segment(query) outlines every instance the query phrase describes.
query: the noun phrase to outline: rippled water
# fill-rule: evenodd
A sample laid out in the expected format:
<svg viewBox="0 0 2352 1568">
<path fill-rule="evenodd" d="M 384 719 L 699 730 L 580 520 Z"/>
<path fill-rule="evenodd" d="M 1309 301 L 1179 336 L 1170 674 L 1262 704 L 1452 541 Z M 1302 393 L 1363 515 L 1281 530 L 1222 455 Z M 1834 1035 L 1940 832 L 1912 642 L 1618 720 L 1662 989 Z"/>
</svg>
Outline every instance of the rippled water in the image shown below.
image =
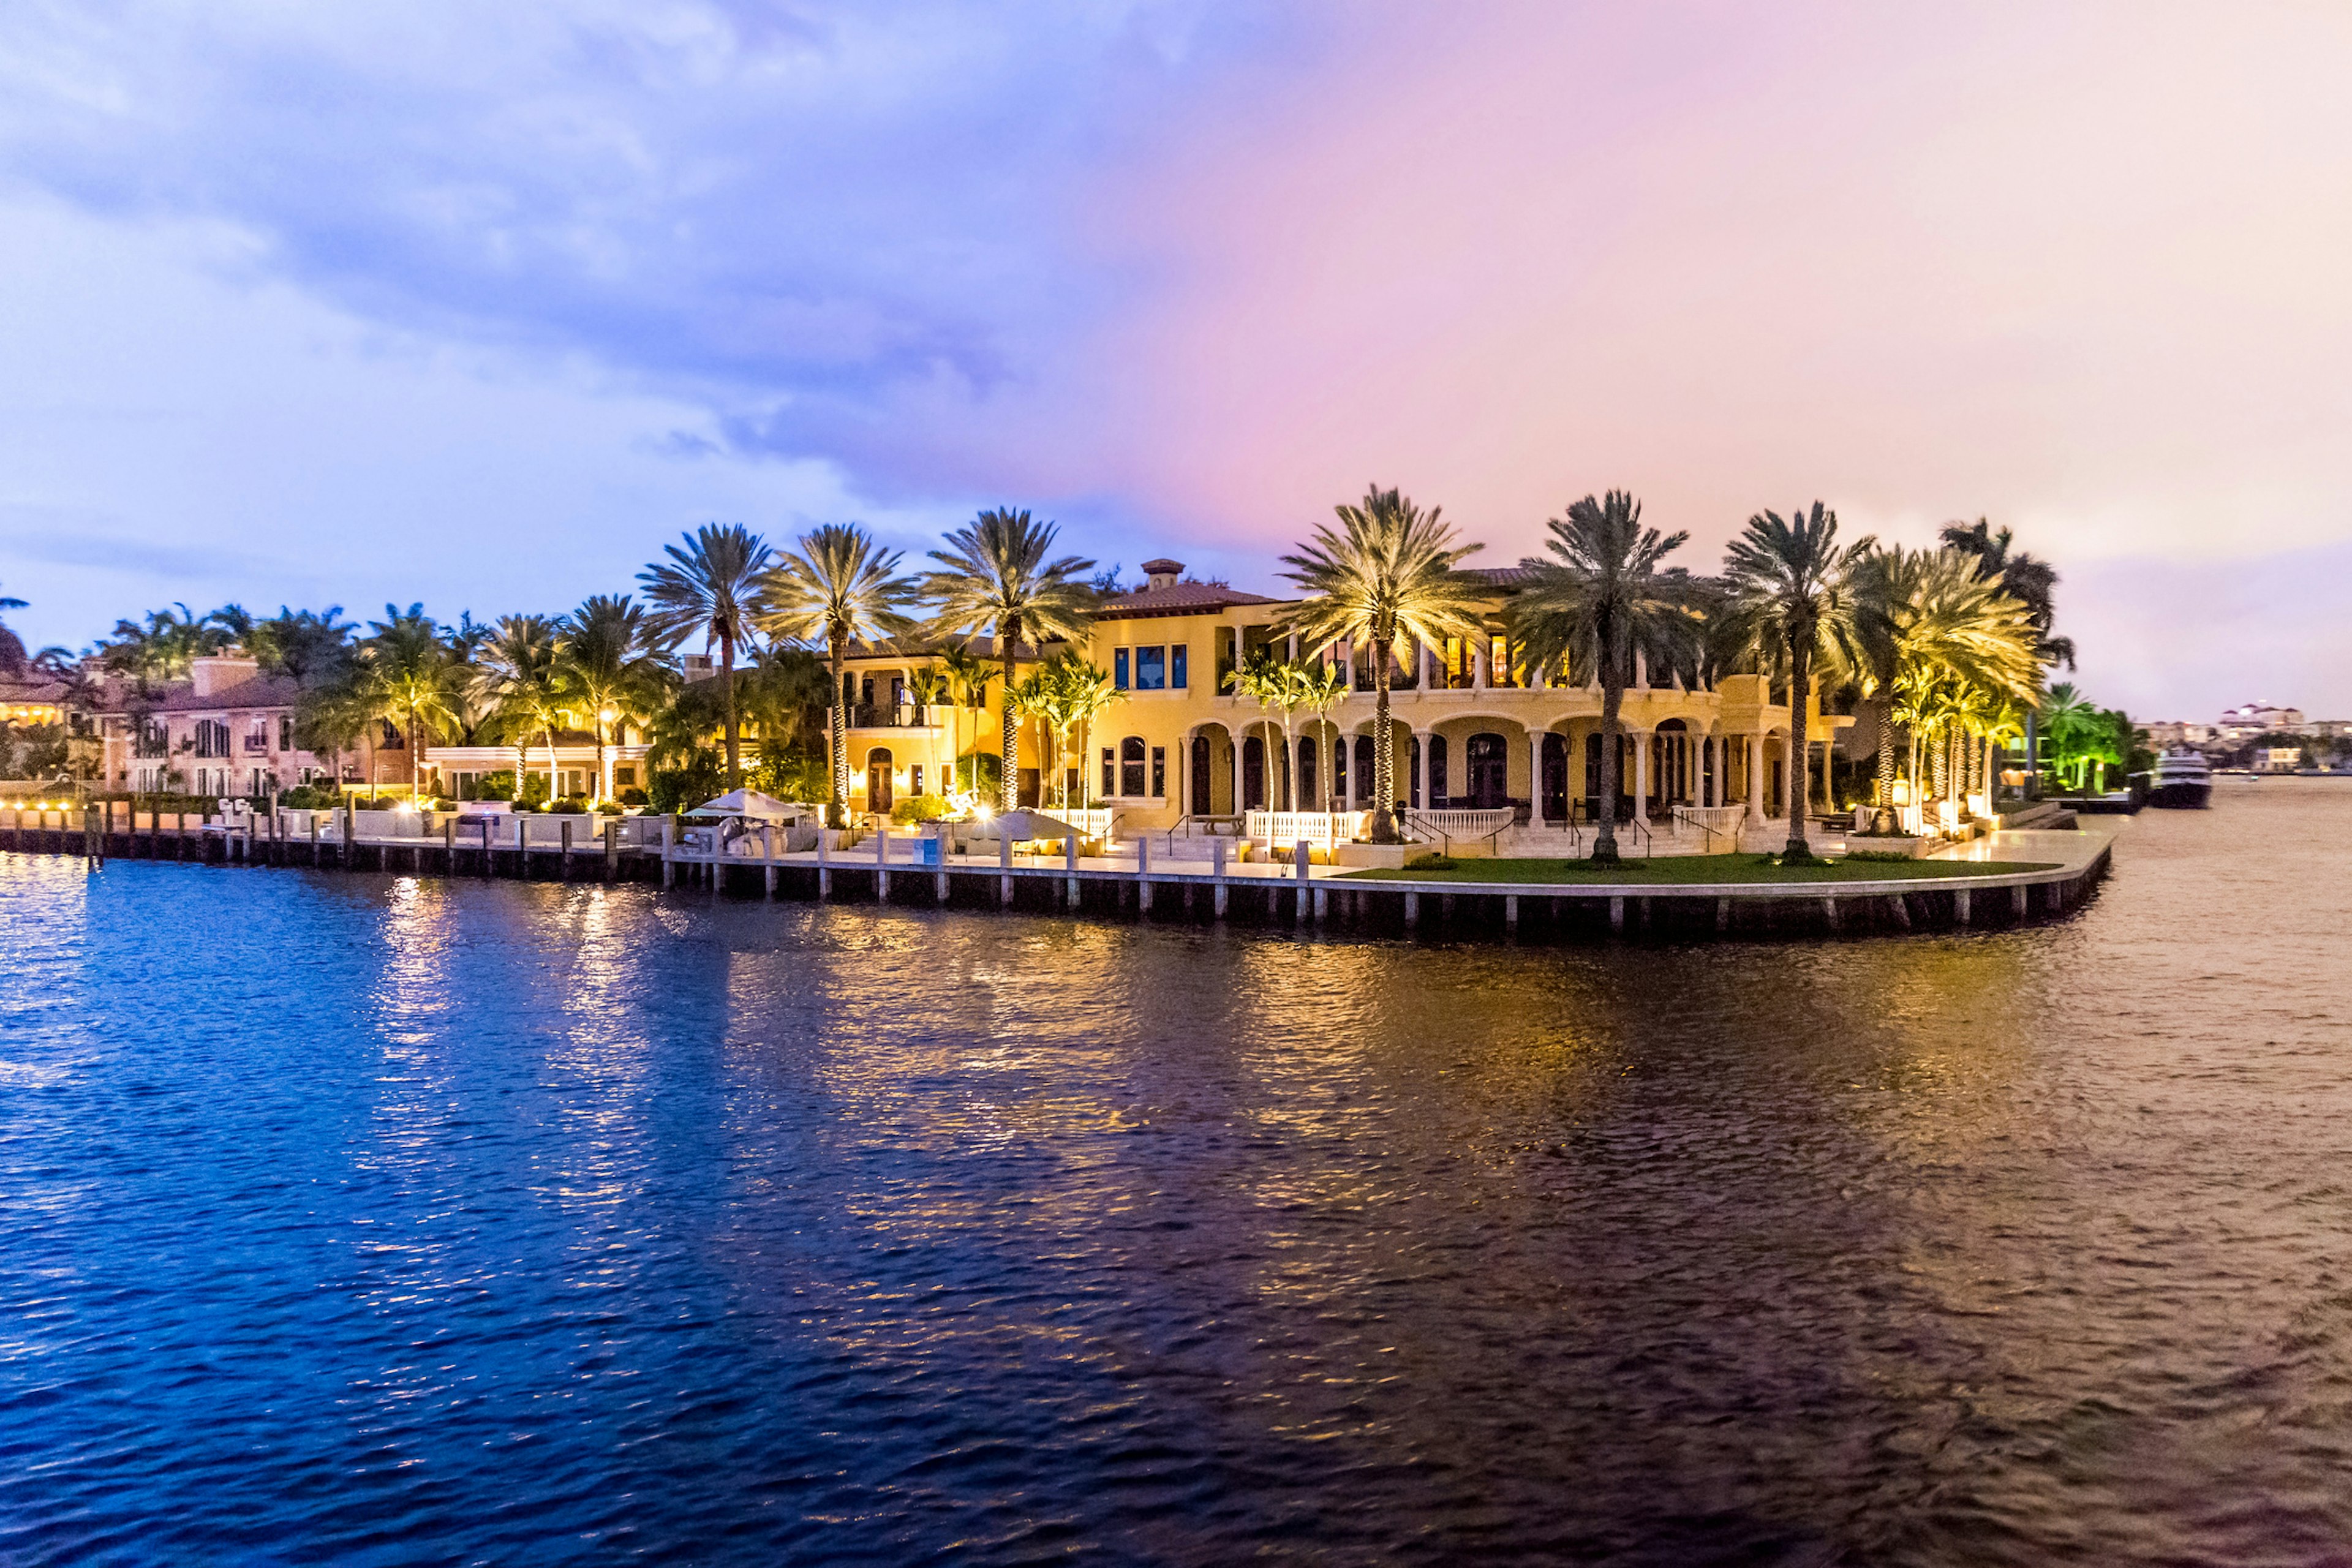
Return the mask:
<svg viewBox="0 0 2352 1568">
<path fill-rule="evenodd" d="M 2040 1563 L 2345 1561 L 2352 1552 L 2352 787 L 2289 782 L 2229 785 L 2211 814 L 2147 814 L 2123 826 L 2115 879 L 2070 922 L 2017 932 L 1807 944 L 1504 950 L 923 910 L 715 903 L 698 895 L 142 864 L 0 857 L 0 1558 L 9 1562 L 1234 1562 Z"/>
</svg>

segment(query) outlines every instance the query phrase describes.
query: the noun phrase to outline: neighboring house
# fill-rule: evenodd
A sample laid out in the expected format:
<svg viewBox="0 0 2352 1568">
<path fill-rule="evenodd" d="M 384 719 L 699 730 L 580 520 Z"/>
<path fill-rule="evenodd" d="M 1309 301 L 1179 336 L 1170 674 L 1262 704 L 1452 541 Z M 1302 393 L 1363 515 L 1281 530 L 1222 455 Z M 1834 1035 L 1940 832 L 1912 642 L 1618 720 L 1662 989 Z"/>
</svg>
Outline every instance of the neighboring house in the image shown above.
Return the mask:
<svg viewBox="0 0 2352 1568">
<path fill-rule="evenodd" d="M 103 698 L 93 714 L 101 746 L 101 783 L 107 788 L 142 793 L 175 792 L 217 796 L 257 796 L 334 777 L 334 759 L 320 757 L 294 744 L 294 708 L 301 688 L 292 678 L 261 675 L 257 659 L 234 652 L 192 660 L 190 678 L 142 695 L 132 681 L 107 679 Z M 405 754 L 394 735 L 376 757 L 378 784 L 406 783 Z M 363 748 L 341 759 L 343 782 L 365 784 Z"/>
<path fill-rule="evenodd" d="M 0 721 L 21 725 L 43 725 L 58 723 L 63 717 L 68 684 L 33 668 L 22 641 L 10 629 L 0 626 Z"/>
<path fill-rule="evenodd" d="M 1342 646 L 1324 655 L 1349 667 L 1351 692 L 1330 711 L 1331 730 L 1318 737 L 1314 712 L 1294 713 L 1286 743 L 1280 714 L 1225 690 L 1224 676 L 1263 645 L 1297 654 L 1271 627 L 1289 603 L 1183 578 L 1179 562 L 1146 562 L 1147 585 L 1100 605 L 1083 653 L 1124 695 L 1096 721 L 1087 756 L 1071 760 L 1071 795 L 1115 808 L 1127 833 L 1282 805 L 1286 776 L 1298 809 L 1360 809 L 1369 804 L 1372 771 L 1373 650 Z M 1598 805 L 1601 744 L 1599 688 L 1566 686 L 1519 667 L 1502 629 L 1501 610 L 1523 574 L 1511 568 L 1478 573 L 1494 588 L 1494 630 L 1485 637 L 1416 649 L 1394 672 L 1391 700 L 1399 801 L 1411 810 L 1503 809 L 1538 825 L 1589 819 Z M 1642 672 L 1622 705 L 1626 751 L 1620 791 L 1627 811 L 1659 816 L 1675 805 L 1749 804 L 1759 816 L 1784 811 L 1790 714 L 1757 676 L 1727 677 L 1708 689 L 1652 684 Z M 853 805 L 887 811 L 902 794 L 936 793 L 949 739 L 945 711 L 914 705 L 909 677 L 939 650 L 859 647 L 846 661 Z M 997 752 L 1002 680 L 983 710 L 961 713 L 961 751 Z M 1042 761 L 1034 726 L 1023 726 L 1018 798 L 1039 803 Z M 1809 741 L 1824 752 L 1849 717 L 1809 718 Z M 1816 752 L 1816 788 L 1827 771 Z"/>
<path fill-rule="evenodd" d="M 611 773 L 609 789 L 595 789 L 598 752 L 593 731 L 560 729 L 555 732 L 554 763 L 549 799 L 617 796 L 627 790 L 646 788 L 649 781 L 646 736 L 636 726 L 623 724 L 617 740 L 608 741 L 603 755 Z M 483 776 L 499 773 L 514 773 L 520 760 L 524 776 L 551 777 L 549 747 L 542 738 L 532 738 L 520 756 L 515 744 L 484 745 L 432 744 L 425 750 L 425 762 L 444 793 L 457 799 L 473 798 Z"/>
<path fill-rule="evenodd" d="M 2242 742 L 2265 732 L 2301 731 L 2305 722 L 2304 711 L 2257 700 L 2226 710 L 2219 719 L 2215 727 L 2221 739 L 2233 742 Z"/>
</svg>

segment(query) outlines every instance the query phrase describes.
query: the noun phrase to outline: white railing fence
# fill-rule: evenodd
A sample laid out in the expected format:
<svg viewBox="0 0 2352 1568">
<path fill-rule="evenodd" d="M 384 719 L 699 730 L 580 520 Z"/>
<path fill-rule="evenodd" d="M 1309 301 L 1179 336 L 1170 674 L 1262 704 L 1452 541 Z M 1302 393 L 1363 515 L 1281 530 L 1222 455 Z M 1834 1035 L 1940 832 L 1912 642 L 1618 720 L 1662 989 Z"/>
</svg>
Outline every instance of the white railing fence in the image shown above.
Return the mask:
<svg viewBox="0 0 2352 1568">
<path fill-rule="evenodd" d="M 1315 813 L 1252 811 L 1245 815 L 1243 837 L 1271 848 L 1295 845 L 1303 839 L 1312 845 L 1328 846 L 1336 842 L 1349 842 L 1362 837 L 1370 814 L 1365 811 Z"/>
<path fill-rule="evenodd" d="M 1488 837 L 1512 826 L 1516 816 L 1515 808 L 1505 807 L 1489 809 L 1446 809 L 1410 812 L 1412 820 L 1451 838 L 1466 839 Z"/>
<path fill-rule="evenodd" d="M 1677 837 L 1685 824 L 1705 835 L 1710 843 L 1718 837 L 1727 839 L 1736 847 L 1748 814 L 1747 805 L 1738 805 L 1707 807 L 1676 805 L 1673 809 L 1673 820 Z"/>
</svg>

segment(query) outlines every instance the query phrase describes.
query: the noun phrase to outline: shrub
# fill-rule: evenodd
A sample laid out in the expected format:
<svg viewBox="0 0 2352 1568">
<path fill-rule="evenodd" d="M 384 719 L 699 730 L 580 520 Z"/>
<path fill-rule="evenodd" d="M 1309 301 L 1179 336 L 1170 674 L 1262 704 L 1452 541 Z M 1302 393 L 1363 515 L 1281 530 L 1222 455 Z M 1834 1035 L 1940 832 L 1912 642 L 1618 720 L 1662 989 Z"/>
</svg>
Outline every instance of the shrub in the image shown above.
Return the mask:
<svg viewBox="0 0 2352 1568">
<path fill-rule="evenodd" d="M 625 814 L 625 806 L 620 802 L 609 799 L 600 803 L 595 808 L 598 814 L 609 816 L 618 816 Z"/>
<path fill-rule="evenodd" d="M 558 815 L 585 815 L 588 809 L 587 801 L 579 797 L 564 797 L 552 802 L 545 808 L 549 813 Z"/>
<path fill-rule="evenodd" d="M 621 806 L 642 807 L 649 805 L 649 797 L 644 789 L 631 787 L 622 791 L 618 797 Z"/>
<path fill-rule="evenodd" d="M 482 775 L 463 792 L 464 798 L 491 802 L 510 800 L 514 793 L 514 774 L 510 769 Z"/>
<path fill-rule="evenodd" d="M 510 802 L 510 812 L 514 814 L 530 814 L 538 812 L 541 807 L 536 801 L 526 799 Z"/>
<path fill-rule="evenodd" d="M 908 797 L 897 802 L 889 815 L 894 824 L 909 825 L 937 820 L 947 816 L 950 809 L 945 800 L 940 796 L 926 795 Z"/>
<path fill-rule="evenodd" d="M 1455 868 L 1456 861 L 1444 854 L 1429 853 L 1407 860 L 1404 868 L 1409 869 L 1439 870 L 1450 870 Z"/>
<path fill-rule="evenodd" d="M 456 810 L 456 802 L 445 796 L 441 796 L 432 799 L 431 809 L 436 812 L 450 812 Z"/>
</svg>

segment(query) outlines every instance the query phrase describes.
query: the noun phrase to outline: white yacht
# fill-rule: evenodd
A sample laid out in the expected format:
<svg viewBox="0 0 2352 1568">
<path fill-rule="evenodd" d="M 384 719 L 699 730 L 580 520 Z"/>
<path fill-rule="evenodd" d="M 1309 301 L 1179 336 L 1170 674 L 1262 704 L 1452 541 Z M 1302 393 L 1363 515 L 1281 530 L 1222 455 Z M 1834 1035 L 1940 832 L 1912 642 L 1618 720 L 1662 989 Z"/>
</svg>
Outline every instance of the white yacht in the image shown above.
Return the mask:
<svg viewBox="0 0 2352 1568">
<path fill-rule="evenodd" d="M 2194 752 L 2179 751 L 2164 755 L 2157 763 L 2148 799 L 2151 805 L 2168 808 L 2206 808 L 2209 805 L 2212 784 L 2211 772 L 2205 759 Z"/>
</svg>

